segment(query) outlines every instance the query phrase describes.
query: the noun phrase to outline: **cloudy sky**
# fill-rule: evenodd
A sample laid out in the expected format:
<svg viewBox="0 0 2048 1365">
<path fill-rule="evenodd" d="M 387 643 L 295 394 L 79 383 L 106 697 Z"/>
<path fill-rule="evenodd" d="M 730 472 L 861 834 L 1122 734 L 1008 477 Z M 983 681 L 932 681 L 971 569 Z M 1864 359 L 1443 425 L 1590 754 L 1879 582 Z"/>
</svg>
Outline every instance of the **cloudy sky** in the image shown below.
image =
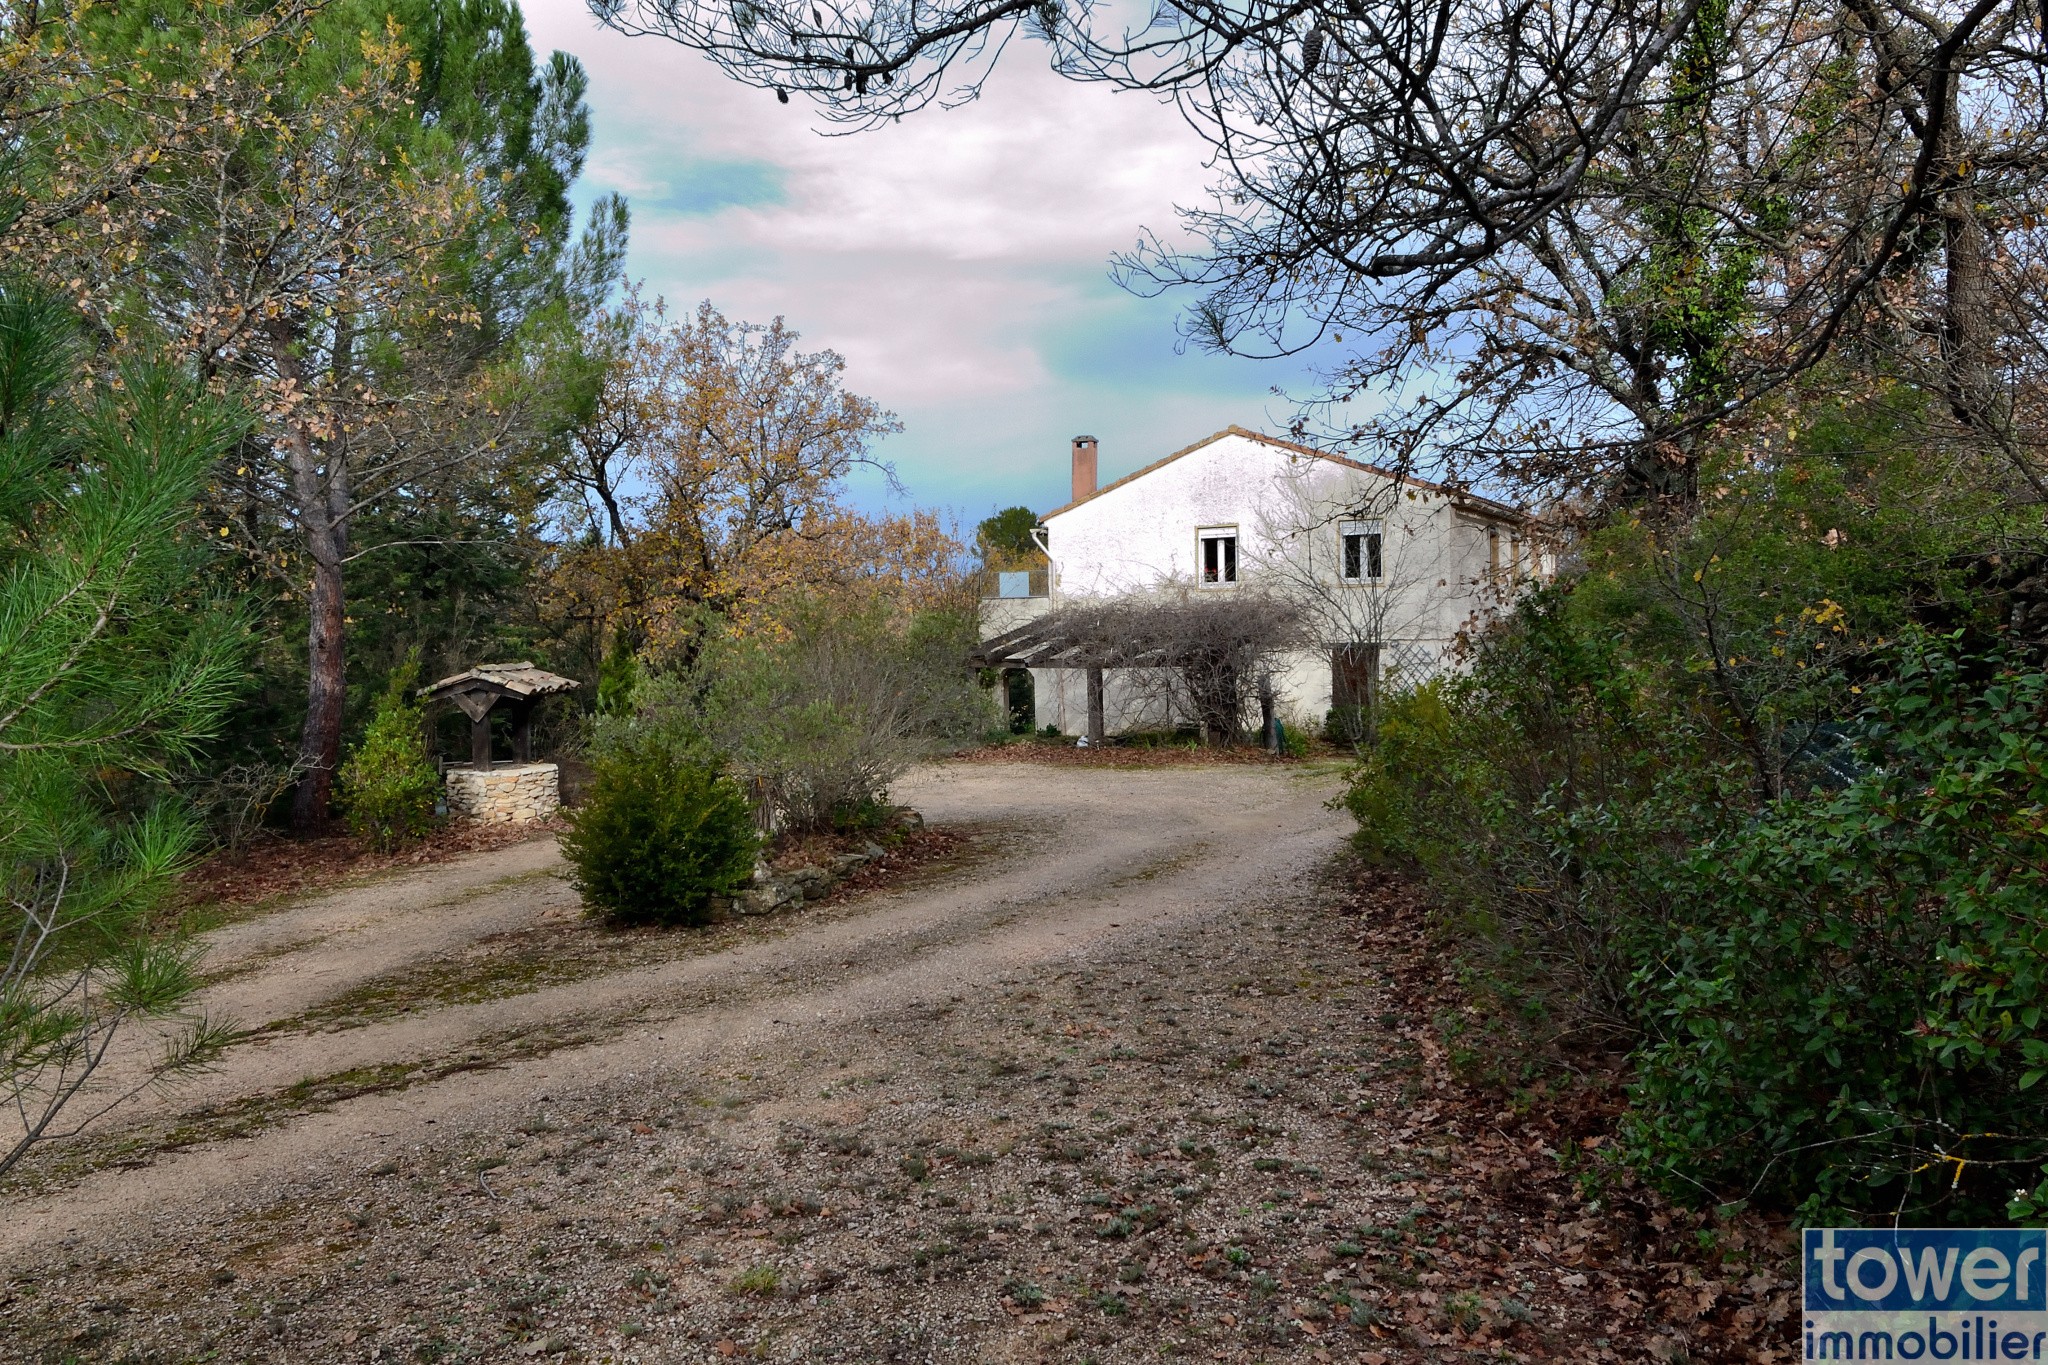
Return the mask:
<svg viewBox="0 0 2048 1365">
<path fill-rule="evenodd" d="M 1098 435 L 1105 482 L 1230 423 L 1277 431 L 1292 409 L 1270 389 L 1304 390 L 1303 366 L 1175 353 L 1174 317 L 1188 298 L 1137 299 L 1108 280 L 1107 261 L 1147 227 L 1170 233 L 1174 204 L 1198 201 L 1207 182 L 1202 147 L 1166 106 L 1051 77 L 1036 46 L 1020 41 L 978 102 L 854 136 L 822 137 L 808 109 L 728 81 L 700 56 L 657 38 L 624 38 L 596 28 L 582 0 L 522 0 L 535 49 L 573 52 L 590 72 L 594 147 L 580 196 L 621 190 L 634 210 L 631 273 L 683 309 L 708 297 L 730 317 L 761 321 L 783 314 L 808 349 L 830 347 L 847 358 L 849 386 L 899 413 L 907 429 L 882 444 L 913 500 L 974 520 L 998 506 L 1022 503 L 1042 512 L 1065 500 L 1069 437 Z M 872 506 L 883 494 L 874 485 L 859 491 Z"/>
</svg>

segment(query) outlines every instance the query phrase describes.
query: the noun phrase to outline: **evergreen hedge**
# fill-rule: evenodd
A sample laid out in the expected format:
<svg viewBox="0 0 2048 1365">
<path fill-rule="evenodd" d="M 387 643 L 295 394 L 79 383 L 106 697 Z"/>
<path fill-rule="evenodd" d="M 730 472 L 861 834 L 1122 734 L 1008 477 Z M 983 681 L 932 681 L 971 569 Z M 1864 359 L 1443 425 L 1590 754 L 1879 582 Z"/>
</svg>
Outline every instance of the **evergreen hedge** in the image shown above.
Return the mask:
<svg viewBox="0 0 2048 1365">
<path fill-rule="evenodd" d="M 760 844 L 751 809 L 738 787 L 712 764 L 650 744 L 622 742 L 601 755 L 561 845 L 574 871 L 573 881 L 591 911 L 620 924 L 699 925 L 711 919 L 711 898 L 736 894 L 750 879 Z"/>
<path fill-rule="evenodd" d="M 424 725 L 424 708 L 410 698 L 421 671 L 416 648 L 390 675 L 363 739 L 337 773 L 338 794 L 349 829 L 379 851 L 390 851 L 420 838 L 432 827 L 442 782 L 429 754 Z"/>
</svg>

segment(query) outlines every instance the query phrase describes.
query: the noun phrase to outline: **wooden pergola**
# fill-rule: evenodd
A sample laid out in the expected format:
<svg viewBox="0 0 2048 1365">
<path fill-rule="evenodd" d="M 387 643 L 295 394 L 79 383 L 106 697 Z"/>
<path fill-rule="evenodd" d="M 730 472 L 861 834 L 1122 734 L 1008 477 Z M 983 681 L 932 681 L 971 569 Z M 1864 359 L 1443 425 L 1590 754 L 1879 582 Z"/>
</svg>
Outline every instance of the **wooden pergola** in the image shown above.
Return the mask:
<svg viewBox="0 0 2048 1365">
<path fill-rule="evenodd" d="M 1267 631 L 1256 611 L 1283 610 L 1255 603 L 1216 603 L 1223 620 L 1204 603 L 1194 616 L 1186 604 L 1136 604 L 1112 602 L 1087 604 L 1046 614 L 981 642 L 968 654 L 970 665 L 995 669 L 1080 670 L 1086 677 L 1088 743 L 1100 746 L 1106 731 L 1105 670 L 1163 670 L 1178 674 L 1187 687 L 1207 741 L 1235 734 L 1236 722 L 1217 723 L 1208 707 L 1215 697 L 1202 691 L 1204 674 L 1221 669 L 1234 675 L 1240 666 L 1231 657 L 1268 648 L 1258 637 Z M 1262 728 L 1274 744 L 1274 698 L 1268 685 L 1261 685 Z M 1291 616 L 1272 627 L 1271 635 L 1284 635 L 1294 628 Z M 1248 606 L 1256 609 L 1251 617 L 1241 609 Z"/>
<path fill-rule="evenodd" d="M 490 712 L 503 705 L 512 717 L 515 756 L 519 762 L 531 762 L 531 721 L 534 710 L 544 698 L 571 690 L 580 685 L 574 680 L 542 670 L 527 661 L 480 665 L 421 689 L 417 696 L 424 702 L 452 700 L 471 720 L 471 762 L 476 770 L 487 770 L 491 767 Z"/>
<path fill-rule="evenodd" d="M 1079 628 L 1055 615 L 1030 622 L 981 642 L 969 656 L 971 666 L 999 669 L 1082 669 L 1087 674 L 1087 735 L 1090 745 L 1101 745 L 1106 728 L 1104 668 L 1142 666 L 1152 661 L 1121 649 L 1092 628 Z"/>
</svg>

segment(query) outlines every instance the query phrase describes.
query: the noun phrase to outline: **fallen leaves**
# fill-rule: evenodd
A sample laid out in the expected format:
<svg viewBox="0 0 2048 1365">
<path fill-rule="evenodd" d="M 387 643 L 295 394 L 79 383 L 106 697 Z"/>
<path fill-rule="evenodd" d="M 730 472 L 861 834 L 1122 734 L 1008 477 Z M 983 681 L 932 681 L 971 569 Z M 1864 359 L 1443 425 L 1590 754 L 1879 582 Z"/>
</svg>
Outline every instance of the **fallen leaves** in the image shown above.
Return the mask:
<svg viewBox="0 0 2048 1365">
<path fill-rule="evenodd" d="M 345 880 L 393 869 L 429 865 L 472 853 L 499 849 L 557 832 L 565 826 L 559 821 L 520 825 L 489 825 L 453 821 L 437 827 L 423 841 L 390 853 L 375 853 L 361 839 L 335 831 L 301 838 L 265 831 L 241 848 L 209 858 L 184 876 L 173 910 L 232 909 L 317 889 L 326 890 Z"/>
<path fill-rule="evenodd" d="M 1671 1205 L 1607 1160 L 1624 1080 L 1600 1059 L 1579 1059 L 1579 1076 L 1569 1084 L 1532 1086 L 1504 1108 L 1502 1091 L 1457 1075 L 1439 1038 L 1406 1034 L 1416 1041 L 1420 1073 L 1408 1083 L 1431 1097 L 1402 1114 L 1395 1136 L 1410 1148 L 1439 1158 L 1433 1180 L 1417 1190 L 1428 1198 L 1436 1271 L 1420 1282 L 1463 1285 L 1480 1299 L 1463 1321 L 1435 1321 L 1440 1339 L 1469 1345 L 1503 1337 L 1520 1359 L 1766 1362 L 1789 1358 L 1794 1256 L 1784 1230 L 1751 1213 L 1720 1220 Z M 1385 974 L 1402 1019 L 1443 1019 L 1472 1009 L 1443 953 L 1432 943 L 1422 888 L 1400 877 L 1361 868 L 1352 875 L 1346 909 L 1366 926 L 1359 943 L 1362 956 Z M 1517 1317 L 1541 1324 L 1542 1343 L 1514 1330 Z M 1414 1359 L 1405 1353 L 1381 1357 L 1386 1362 Z"/>
</svg>

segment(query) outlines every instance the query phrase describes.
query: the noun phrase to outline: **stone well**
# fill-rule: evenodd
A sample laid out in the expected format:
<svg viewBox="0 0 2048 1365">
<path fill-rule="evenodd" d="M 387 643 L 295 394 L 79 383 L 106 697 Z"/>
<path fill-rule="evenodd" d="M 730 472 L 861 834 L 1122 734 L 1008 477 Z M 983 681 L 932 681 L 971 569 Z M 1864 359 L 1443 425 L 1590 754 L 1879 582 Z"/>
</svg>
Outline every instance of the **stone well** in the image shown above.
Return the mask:
<svg viewBox="0 0 2048 1365">
<path fill-rule="evenodd" d="M 446 798 L 450 815 L 488 824 L 530 823 L 549 819 L 560 807 L 558 764 L 550 763 L 499 763 L 482 770 L 467 764 L 449 766 L 446 771 Z"/>
</svg>

